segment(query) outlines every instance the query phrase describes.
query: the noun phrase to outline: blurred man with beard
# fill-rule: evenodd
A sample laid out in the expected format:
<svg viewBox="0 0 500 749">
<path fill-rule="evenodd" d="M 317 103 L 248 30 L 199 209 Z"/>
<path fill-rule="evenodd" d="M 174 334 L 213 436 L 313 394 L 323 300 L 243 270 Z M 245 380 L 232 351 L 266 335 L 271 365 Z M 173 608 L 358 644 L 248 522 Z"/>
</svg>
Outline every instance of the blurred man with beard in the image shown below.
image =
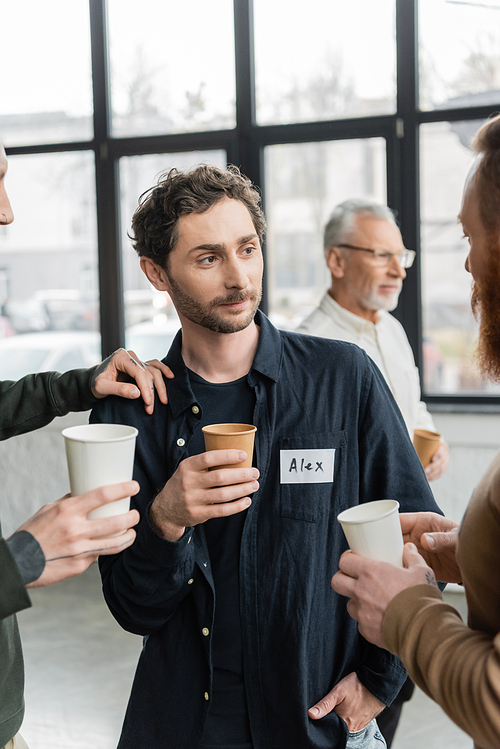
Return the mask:
<svg viewBox="0 0 500 749">
<path fill-rule="evenodd" d="M 485 274 L 480 283 L 473 279 L 471 302 L 472 310 L 479 323 L 480 327 L 476 358 L 478 365 L 483 375 L 488 379 L 495 381 L 500 380 L 500 255 L 492 254 Z"/>
<path fill-rule="evenodd" d="M 143 196 L 132 221 L 133 241 L 143 270 L 155 288 L 169 292 L 183 325 L 164 360 L 176 375 L 169 385 L 169 403 L 146 422 L 137 408 L 123 408 L 118 400 L 93 410 L 92 420 L 133 424 L 139 429 L 134 474 L 142 490 L 132 501 L 141 514 L 136 545 L 101 565 L 104 595 L 115 618 L 127 630 L 147 637 L 135 677 L 119 744 L 120 749 L 164 749 L 266 749 L 273 747 L 380 749 L 385 744 L 374 718 L 395 697 L 406 675 L 398 662 L 362 640 L 329 582 L 346 542 L 336 516 L 343 507 L 395 495 L 404 509 L 436 507 L 400 412 L 379 371 L 361 349 L 350 344 L 276 330 L 258 308 L 262 288 L 264 219 L 255 187 L 233 167 L 224 170 L 202 165 L 185 174 L 174 169 Z M 247 456 L 243 450 L 204 451 L 202 426 L 227 421 L 257 426 L 254 467 L 237 467 Z"/>
<path fill-rule="evenodd" d="M 405 538 L 404 569 L 365 560 L 352 553 L 344 554 L 331 584 L 337 592 L 351 599 L 348 604 L 349 613 L 359 621 L 360 632 L 370 641 L 400 656 L 408 671 L 419 686 L 440 705 L 457 724 L 474 738 L 476 749 L 497 749 L 500 745 L 500 453 L 495 459 L 475 490 L 459 530 L 456 523 L 430 513 L 401 514 L 401 524 Z M 472 306 L 480 325 L 478 359 L 482 373 L 495 381 L 500 379 L 500 121 L 497 115 L 477 132 L 474 144 L 478 157 L 467 178 L 459 218 L 471 246 L 465 267 L 473 276 Z M 435 580 L 462 583 L 466 592 L 468 608 L 468 626 L 463 623 L 457 611 L 444 603 Z"/>
</svg>

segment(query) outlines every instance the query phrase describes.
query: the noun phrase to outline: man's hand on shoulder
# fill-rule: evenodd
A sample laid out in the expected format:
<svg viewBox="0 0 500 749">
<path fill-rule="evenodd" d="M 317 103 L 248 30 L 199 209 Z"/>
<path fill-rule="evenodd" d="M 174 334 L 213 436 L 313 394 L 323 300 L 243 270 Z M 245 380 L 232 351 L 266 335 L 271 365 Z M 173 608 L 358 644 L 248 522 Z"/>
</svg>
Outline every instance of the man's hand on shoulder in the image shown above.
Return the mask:
<svg viewBox="0 0 500 749">
<path fill-rule="evenodd" d="M 379 700 L 361 683 L 356 673 L 352 672 L 345 677 L 322 699 L 314 706 L 308 710 L 309 717 L 315 720 L 322 718 L 333 710 L 345 721 L 350 732 L 360 731 L 368 725 L 386 706 Z"/>
<path fill-rule="evenodd" d="M 156 389 L 160 401 L 165 405 L 168 401 L 167 393 L 163 376 L 172 379 L 174 375 L 170 368 L 156 359 L 142 362 L 133 351 L 118 349 L 98 366 L 92 376 L 91 387 L 93 395 L 98 398 L 103 398 L 109 395 L 115 395 L 131 399 L 136 399 L 141 395 L 145 403 L 145 409 L 148 414 L 154 413 L 154 390 Z M 136 381 L 135 385 L 126 380 L 131 377 Z"/>
<path fill-rule="evenodd" d="M 251 503 L 249 495 L 259 488 L 258 477 L 260 472 L 255 468 L 225 468 L 220 466 L 240 463 L 248 457 L 244 451 L 232 450 L 219 450 L 206 452 L 188 458 L 181 462 L 175 472 L 155 499 L 150 510 L 150 519 L 156 531 L 169 541 L 178 541 L 182 536 L 186 527 L 191 527 L 216 517 L 226 517 L 247 509 Z M 208 470 L 217 466 L 215 470 Z"/>
</svg>

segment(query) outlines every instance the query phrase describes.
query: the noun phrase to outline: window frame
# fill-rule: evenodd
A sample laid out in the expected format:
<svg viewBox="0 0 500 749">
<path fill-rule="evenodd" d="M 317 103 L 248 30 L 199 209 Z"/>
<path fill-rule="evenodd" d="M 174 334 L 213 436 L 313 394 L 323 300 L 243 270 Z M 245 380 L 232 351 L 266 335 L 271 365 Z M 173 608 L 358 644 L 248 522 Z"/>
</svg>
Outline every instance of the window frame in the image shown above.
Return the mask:
<svg viewBox="0 0 500 749">
<path fill-rule="evenodd" d="M 103 357 L 125 343 L 125 333 L 121 247 L 120 242 L 119 161 L 122 156 L 183 152 L 194 150 L 221 149 L 226 150 L 228 163 L 237 164 L 246 175 L 261 188 L 265 208 L 264 148 L 270 145 L 378 137 L 386 140 L 387 202 L 396 212 L 405 243 L 418 251 L 416 261 L 408 273 L 395 315 L 405 327 L 423 381 L 420 245 L 419 126 L 431 122 L 485 119 L 499 110 L 499 105 L 420 111 L 418 101 L 418 0 L 396 0 L 396 75 L 397 91 L 395 114 L 311 122 L 273 125 L 256 125 L 253 0 L 233 0 L 235 41 L 236 101 L 236 125 L 235 129 L 132 137 L 112 138 L 106 0 L 89 0 L 91 35 L 91 68 L 93 88 L 94 134 L 93 140 L 6 148 L 8 155 L 52 153 L 86 150 L 94 151 L 95 162 L 98 257 L 100 294 L 100 322 Z M 500 410 L 500 395 L 427 395 L 424 391 L 423 399 L 435 409 L 458 410 Z M 261 309 L 268 311 L 267 279 L 265 274 Z"/>
</svg>

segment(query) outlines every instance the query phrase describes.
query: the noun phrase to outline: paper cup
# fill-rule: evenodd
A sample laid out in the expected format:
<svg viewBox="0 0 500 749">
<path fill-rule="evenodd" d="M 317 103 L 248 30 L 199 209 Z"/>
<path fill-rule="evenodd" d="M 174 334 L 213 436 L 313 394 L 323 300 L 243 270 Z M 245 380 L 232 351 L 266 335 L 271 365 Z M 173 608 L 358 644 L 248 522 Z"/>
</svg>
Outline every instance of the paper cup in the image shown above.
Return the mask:
<svg viewBox="0 0 500 749">
<path fill-rule="evenodd" d="M 418 429 L 414 431 L 413 444 L 421 461 L 424 468 L 430 464 L 433 457 L 439 448 L 441 441 L 441 434 L 434 432 Z"/>
<path fill-rule="evenodd" d="M 388 499 L 364 503 L 350 508 L 337 515 L 337 519 L 341 524 L 350 547 L 352 551 L 364 557 L 379 561 L 385 561 L 403 567 L 402 558 L 404 545 L 398 512 L 399 503 L 394 500 Z"/>
<path fill-rule="evenodd" d="M 114 424 L 89 424 L 67 428 L 62 432 L 65 442 L 70 488 L 73 497 L 101 487 L 132 480 L 136 437 L 139 430 L 129 426 Z M 103 518 L 126 513 L 130 507 L 130 496 L 101 506 L 88 513 L 88 519 Z"/>
<path fill-rule="evenodd" d="M 247 459 L 240 463 L 214 467 L 208 470 L 214 470 L 221 468 L 251 467 L 253 460 L 254 439 L 255 437 L 256 427 L 250 424 L 230 423 L 208 425 L 202 428 L 204 435 L 205 445 L 206 451 L 225 449 L 235 449 L 244 450 L 247 454 Z"/>
</svg>

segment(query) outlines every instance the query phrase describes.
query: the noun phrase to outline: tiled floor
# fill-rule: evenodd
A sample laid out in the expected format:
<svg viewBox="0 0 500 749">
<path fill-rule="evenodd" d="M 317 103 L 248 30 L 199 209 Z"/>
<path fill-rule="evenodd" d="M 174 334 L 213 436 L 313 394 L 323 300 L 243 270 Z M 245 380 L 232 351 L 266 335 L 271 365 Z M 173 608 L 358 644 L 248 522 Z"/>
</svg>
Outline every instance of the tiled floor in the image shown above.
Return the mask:
<svg viewBox="0 0 500 749">
<path fill-rule="evenodd" d="M 141 645 L 141 638 L 125 633 L 113 620 L 102 599 L 98 572 L 95 566 L 82 575 L 56 587 L 32 591 L 33 608 L 23 612 L 19 616 L 26 661 L 26 716 L 22 732 L 31 749 L 115 749 Z M 472 743 L 420 690 L 405 707 L 392 749 L 471 749 Z M 451 604 L 463 608 L 463 596 L 451 594 Z"/>
</svg>

